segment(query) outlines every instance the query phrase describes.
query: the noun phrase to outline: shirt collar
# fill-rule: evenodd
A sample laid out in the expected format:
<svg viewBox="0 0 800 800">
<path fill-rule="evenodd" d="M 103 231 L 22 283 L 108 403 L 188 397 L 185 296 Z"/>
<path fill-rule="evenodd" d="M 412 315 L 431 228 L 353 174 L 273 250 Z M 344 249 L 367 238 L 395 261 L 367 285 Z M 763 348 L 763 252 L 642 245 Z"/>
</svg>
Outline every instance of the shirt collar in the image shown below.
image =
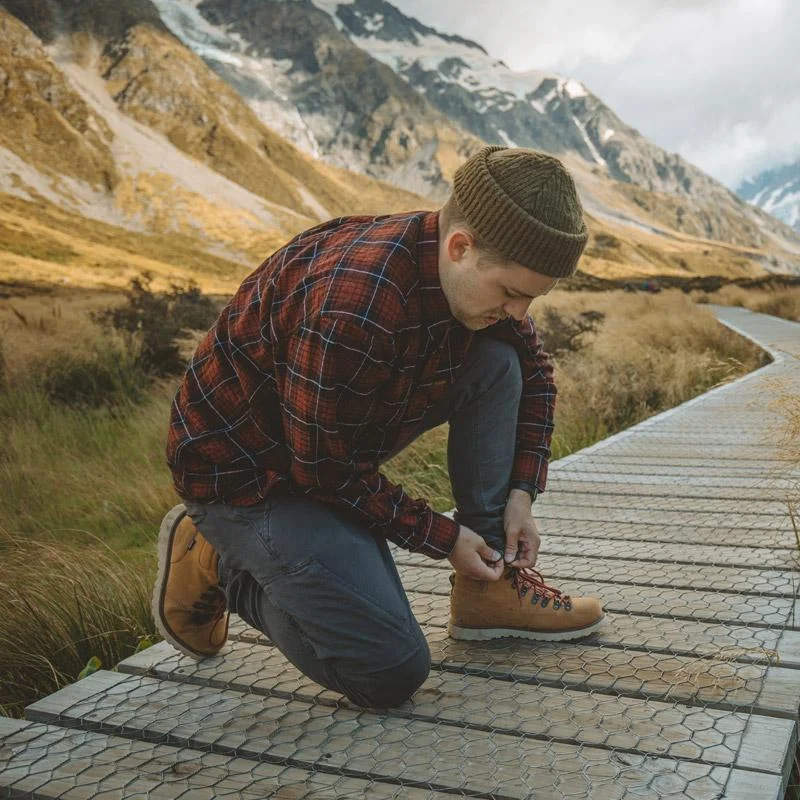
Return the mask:
<svg viewBox="0 0 800 800">
<path fill-rule="evenodd" d="M 449 306 L 441 285 L 438 262 L 439 254 L 439 218 L 438 211 L 426 213 L 422 220 L 421 231 L 417 244 L 418 259 L 420 267 L 420 287 L 422 300 L 423 322 L 429 329 L 450 328 L 449 323 L 457 323 L 450 311 Z"/>
</svg>

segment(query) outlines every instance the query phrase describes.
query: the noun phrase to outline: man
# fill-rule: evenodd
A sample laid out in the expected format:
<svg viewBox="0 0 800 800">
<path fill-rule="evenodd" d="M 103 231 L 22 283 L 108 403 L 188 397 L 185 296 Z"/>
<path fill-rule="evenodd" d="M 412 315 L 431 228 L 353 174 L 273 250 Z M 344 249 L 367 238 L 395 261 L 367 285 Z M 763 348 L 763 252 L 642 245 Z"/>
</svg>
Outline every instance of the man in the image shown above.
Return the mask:
<svg viewBox="0 0 800 800">
<path fill-rule="evenodd" d="M 572 177 L 557 159 L 531 150 L 485 147 L 455 173 L 453 196 L 440 211 L 335 219 L 298 235 L 247 277 L 193 357 L 172 407 L 167 456 L 184 505 L 171 510 L 162 524 L 153 611 L 161 634 L 182 652 L 199 659 L 217 653 L 226 641 L 229 609 L 260 630 L 308 677 L 364 706 L 389 707 L 406 701 L 428 676 L 431 654 L 403 590 L 387 541 L 453 565 L 450 635 L 464 640 L 511 636 L 547 640 L 575 639 L 597 630 L 604 613 L 597 599 L 566 597 L 532 570 L 540 546 L 531 503 L 545 486 L 556 391 L 551 368 L 527 311 L 531 301 L 574 272 L 588 236 Z M 449 420 L 448 465 L 457 509 L 452 520 L 383 477 L 379 467 L 424 431 Z"/>
</svg>

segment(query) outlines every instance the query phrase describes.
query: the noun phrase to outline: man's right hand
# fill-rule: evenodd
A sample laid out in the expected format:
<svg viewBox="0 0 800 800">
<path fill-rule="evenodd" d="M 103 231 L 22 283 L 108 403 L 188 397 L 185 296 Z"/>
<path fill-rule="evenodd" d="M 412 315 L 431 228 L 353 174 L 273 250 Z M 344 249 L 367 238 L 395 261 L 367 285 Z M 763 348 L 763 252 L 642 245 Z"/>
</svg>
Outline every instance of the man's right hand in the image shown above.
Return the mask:
<svg viewBox="0 0 800 800">
<path fill-rule="evenodd" d="M 457 573 L 476 580 L 483 580 L 494 581 L 500 578 L 504 570 L 504 565 L 501 554 L 488 545 L 482 537 L 470 529 L 462 525 L 459 529 L 459 534 L 456 543 L 448 557 L 451 564 Z M 496 562 L 493 567 L 485 562 Z"/>
</svg>

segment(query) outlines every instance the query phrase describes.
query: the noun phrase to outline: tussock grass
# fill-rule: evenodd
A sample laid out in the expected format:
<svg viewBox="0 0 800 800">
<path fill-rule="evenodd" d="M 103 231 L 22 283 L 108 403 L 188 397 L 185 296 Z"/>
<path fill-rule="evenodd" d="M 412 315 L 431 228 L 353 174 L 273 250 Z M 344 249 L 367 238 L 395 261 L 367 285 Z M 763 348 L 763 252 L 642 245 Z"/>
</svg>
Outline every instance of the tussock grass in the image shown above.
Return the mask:
<svg viewBox="0 0 800 800">
<path fill-rule="evenodd" d="M 154 629 L 149 610 L 150 575 L 131 570 L 129 565 L 97 539 L 82 545 L 29 539 L 0 529 L 0 555 L 4 566 L 0 588 L 0 712 L 20 717 L 25 705 L 72 682 L 92 657 L 99 659 L 101 668 L 110 669 L 122 658 L 133 653 L 142 640 L 153 637 Z"/>
</svg>

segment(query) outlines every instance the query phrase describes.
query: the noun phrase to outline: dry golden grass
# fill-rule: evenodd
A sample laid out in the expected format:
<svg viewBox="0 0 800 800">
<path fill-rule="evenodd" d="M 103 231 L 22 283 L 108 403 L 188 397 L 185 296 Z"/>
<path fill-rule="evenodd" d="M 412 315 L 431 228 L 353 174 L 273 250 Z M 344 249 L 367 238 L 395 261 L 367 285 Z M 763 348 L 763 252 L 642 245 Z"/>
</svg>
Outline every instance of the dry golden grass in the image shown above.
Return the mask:
<svg viewBox="0 0 800 800">
<path fill-rule="evenodd" d="M 748 289 L 735 285 L 729 285 L 713 293 L 696 293 L 695 298 L 698 302 L 708 302 L 726 305 L 743 307 L 757 312 L 771 315 L 794 321 L 800 321 L 800 287 L 785 287 L 773 290 L 760 290 Z"/>
</svg>

